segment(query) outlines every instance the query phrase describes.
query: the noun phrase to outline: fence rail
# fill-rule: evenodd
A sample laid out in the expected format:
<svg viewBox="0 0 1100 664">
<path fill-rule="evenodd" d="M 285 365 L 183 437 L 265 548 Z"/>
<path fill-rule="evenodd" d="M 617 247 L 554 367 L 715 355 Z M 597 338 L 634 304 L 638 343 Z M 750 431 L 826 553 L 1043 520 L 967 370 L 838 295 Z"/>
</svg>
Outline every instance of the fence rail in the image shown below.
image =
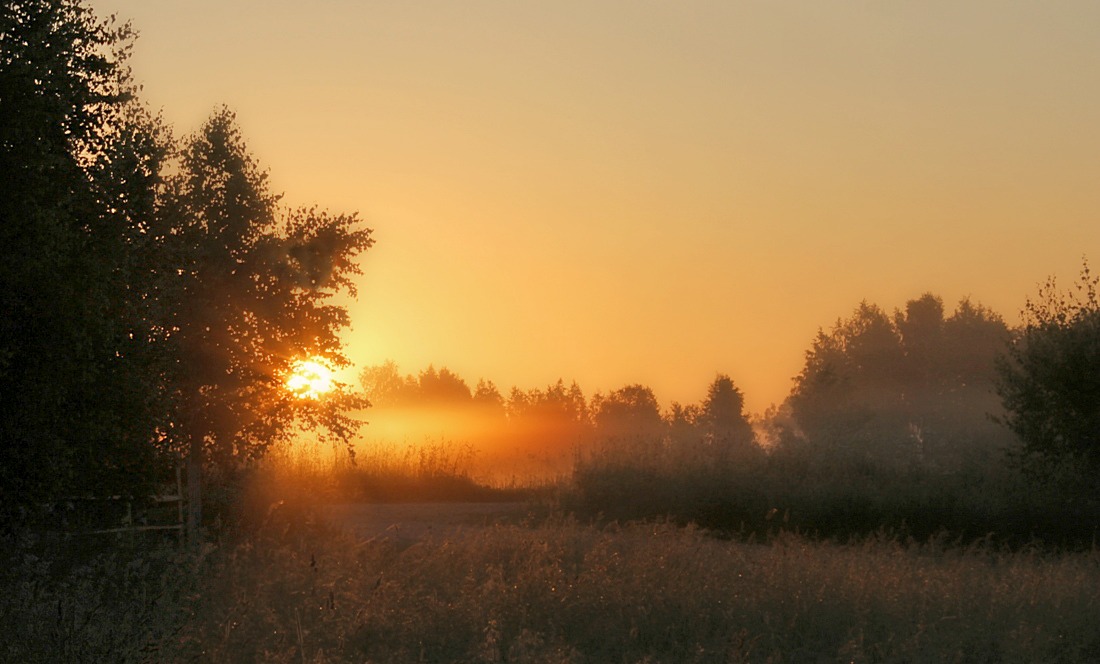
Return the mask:
<svg viewBox="0 0 1100 664">
<path fill-rule="evenodd" d="M 175 476 L 176 490 L 175 494 L 164 494 L 154 495 L 149 497 L 153 502 L 162 504 L 175 502 L 177 506 L 175 523 L 154 525 L 140 524 L 134 524 L 133 503 L 122 496 L 109 496 L 101 498 L 82 498 L 69 500 L 119 501 L 126 500 L 126 513 L 123 519 L 124 525 L 116 527 L 83 531 L 86 534 L 104 534 L 151 531 L 178 531 L 182 537 L 185 532 L 185 501 L 181 467 L 177 466 Z"/>
</svg>

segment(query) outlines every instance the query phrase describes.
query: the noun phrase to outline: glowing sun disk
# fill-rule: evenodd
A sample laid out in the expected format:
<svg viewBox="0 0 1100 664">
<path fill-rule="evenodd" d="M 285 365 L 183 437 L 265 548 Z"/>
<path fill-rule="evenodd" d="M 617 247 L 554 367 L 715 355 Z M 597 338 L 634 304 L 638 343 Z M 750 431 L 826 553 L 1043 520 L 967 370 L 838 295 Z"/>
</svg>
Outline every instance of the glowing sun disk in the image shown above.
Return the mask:
<svg viewBox="0 0 1100 664">
<path fill-rule="evenodd" d="M 288 379 L 286 383 L 287 388 L 299 397 L 317 399 L 323 394 L 332 390 L 334 386 L 332 370 L 320 362 L 309 360 L 295 362 L 292 375 Z"/>
</svg>

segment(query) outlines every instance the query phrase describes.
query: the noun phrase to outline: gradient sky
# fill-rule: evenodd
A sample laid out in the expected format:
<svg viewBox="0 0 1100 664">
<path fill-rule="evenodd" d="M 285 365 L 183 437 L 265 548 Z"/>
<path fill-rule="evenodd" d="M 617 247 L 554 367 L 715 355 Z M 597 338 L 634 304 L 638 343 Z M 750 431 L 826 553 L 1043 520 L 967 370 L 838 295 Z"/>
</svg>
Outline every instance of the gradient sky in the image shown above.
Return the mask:
<svg viewBox="0 0 1100 664">
<path fill-rule="evenodd" d="M 699 401 L 717 372 L 730 373 L 755 412 L 784 398 L 815 333 L 867 299 L 891 310 L 929 290 L 942 296 L 949 310 L 966 295 L 1016 321 L 1025 299 L 1048 274 L 1072 281 L 1084 254 L 1100 257 L 1100 4 L 1092 0 L 1039 2 L 991 1 L 718 2 L 465 0 L 458 2 L 315 0 L 92 0 L 97 11 L 131 20 L 140 33 L 131 64 L 148 100 L 181 135 L 194 131 L 219 103 L 236 110 L 248 143 L 288 202 L 359 212 L 376 231 L 347 341 L 350 355 L 359 366 L 393 359 L 407 372 L 444 364 L 474 384 L 479 377 L 527 388 L 576 379 L 589 395 L 638 381 L 652 387 L 662 403 Z"/>
</svg>

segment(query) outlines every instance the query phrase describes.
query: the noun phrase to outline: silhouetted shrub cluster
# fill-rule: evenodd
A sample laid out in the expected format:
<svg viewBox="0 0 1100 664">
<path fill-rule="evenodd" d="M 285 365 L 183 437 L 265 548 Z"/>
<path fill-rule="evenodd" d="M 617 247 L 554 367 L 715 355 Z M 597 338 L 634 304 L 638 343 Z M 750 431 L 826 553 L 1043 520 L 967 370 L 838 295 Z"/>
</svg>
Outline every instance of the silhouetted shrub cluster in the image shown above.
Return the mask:
<svg viewBox="0 0 1100 664">
<path fill-rule="evenodd" d="M 570 489 L 564 493 L 563 506 L 587 518 L 624 521 L 664 518 L 693 523 L 731 535 L 760 537 L 783 530 L 842 540 L 883 530 L 922 541 L 938 535 L 969 541 L 989 537 L 996 541 L 1016 545 L 1037 541 L 1061 545 L 1088 546 L 1096 539 L 1100 508 L 1068 498 L 1054 486 L 1044 491 L 1013 471 L 1003 459 L 946 473 L 913 467 L 905 469 L 870 463 L 864 458 L 782 451 L 745 453 L 723 465 L 704 455 L 694 458 L 616 453 L 604 451 L 578 462 Z"/>
</svg>

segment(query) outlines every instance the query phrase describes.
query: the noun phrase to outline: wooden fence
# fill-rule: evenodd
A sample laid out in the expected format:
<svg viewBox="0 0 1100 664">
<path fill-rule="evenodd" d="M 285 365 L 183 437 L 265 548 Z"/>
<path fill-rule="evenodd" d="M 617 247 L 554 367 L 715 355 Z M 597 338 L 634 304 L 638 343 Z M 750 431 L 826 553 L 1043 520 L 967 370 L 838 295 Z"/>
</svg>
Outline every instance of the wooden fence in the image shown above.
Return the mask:
<svg viewBox="0 0 1100 664">
<path fill-rule="evenodd" d="M 175 492 L 151 496 L 153 503 L 165 505 L 175 503 L 176 507 L 174 519 L 171 523 L 154 524 L 142 523 L 135 523 L 134 517 L 133 502 L 121 496 L 112 496 L 96 499 L 100 501 L 125 501 L 125 514 L 121 521 L 121 525 L 114 527 L 83 531 L 87 534 L 103 534 L 150 531 L 177 531 L 182 539 L 185 532 L 185 499 L 181 467 L 177 466 L 175 474 Z"/>
</svg>

